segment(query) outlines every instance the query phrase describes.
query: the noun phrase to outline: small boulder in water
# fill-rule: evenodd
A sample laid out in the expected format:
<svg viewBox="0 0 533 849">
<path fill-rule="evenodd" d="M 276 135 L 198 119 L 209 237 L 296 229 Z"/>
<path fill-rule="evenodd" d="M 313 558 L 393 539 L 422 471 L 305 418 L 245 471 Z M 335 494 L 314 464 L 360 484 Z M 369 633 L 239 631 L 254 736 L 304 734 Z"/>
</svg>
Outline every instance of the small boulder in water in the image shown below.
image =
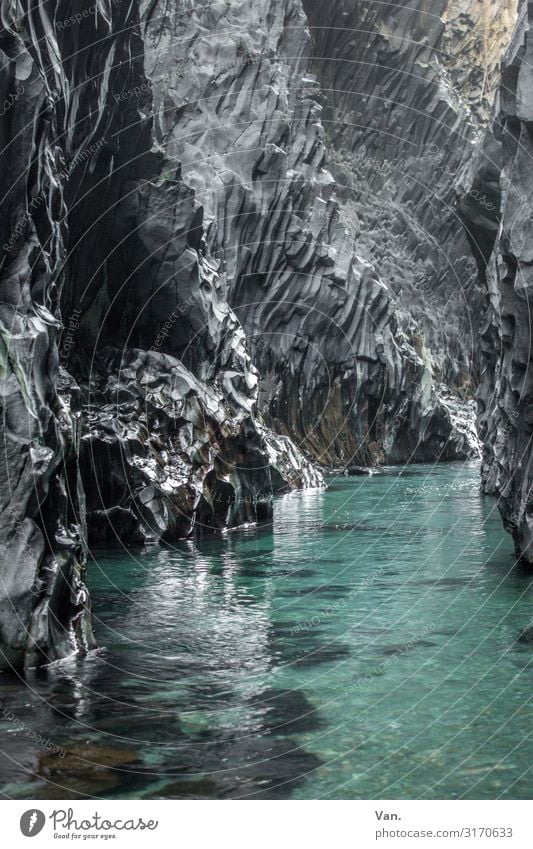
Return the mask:
<svg viewBox="0 0 533 849">
<path fill-rule="evenodd" d="M 522 631 L 518 638 L 518 642 L 526 644 L 533 645 L 533 624 L 529 626 L 523 631 Z"/>
</svg>

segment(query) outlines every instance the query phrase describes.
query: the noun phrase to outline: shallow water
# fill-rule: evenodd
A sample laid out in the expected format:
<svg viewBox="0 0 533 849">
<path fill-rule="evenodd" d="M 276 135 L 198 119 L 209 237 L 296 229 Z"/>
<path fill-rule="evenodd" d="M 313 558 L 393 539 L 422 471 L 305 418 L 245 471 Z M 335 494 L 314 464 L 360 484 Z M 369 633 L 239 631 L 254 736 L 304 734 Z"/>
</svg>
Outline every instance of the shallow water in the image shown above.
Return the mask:
<svg viewBox="0 0 533 849">
<path fill-rule="evenodd" d="M 510 538 L 503 533 L 494 501 L 479 495 L 479 468 L 473 463 L 391 469 L 373 477 L 335 479 L 327 492 L 293 493 L 277 500 L 273 526 L 234 532 L 206 541 L 140 553 L 98 553 L 89 570 L 99 650 L 84 660 L 72 658 L 24 676 L 0 676 L 4 715 L 0 710 L 1 781 L 4 796 L 32 798 L 370 798 L 531 798 L 533 647 L 516 642 L 520 631 L 529 624 L 532 574 L 514 563 Z"/>
</svg>

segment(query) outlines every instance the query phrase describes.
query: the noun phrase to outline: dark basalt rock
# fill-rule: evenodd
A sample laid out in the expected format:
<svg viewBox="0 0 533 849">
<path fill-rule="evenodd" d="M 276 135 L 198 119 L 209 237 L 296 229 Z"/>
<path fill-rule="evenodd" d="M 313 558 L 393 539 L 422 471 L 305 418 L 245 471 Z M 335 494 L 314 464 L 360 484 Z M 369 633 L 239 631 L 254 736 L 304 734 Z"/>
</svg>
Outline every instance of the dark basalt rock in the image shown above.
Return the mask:
<svg viewBox="0 0 533 849">
<path fill-rule="evenodd" d="M 14 93 L 17 108 L 4 108 L 0 165 L 9 194 L 0 221 L 2 236 L 0 311 L 2 346 L 3 447 L 0 534 L 5 559 L 0 602 L 0 645 L 4 665 L 34 664 L 93 646 L 87 593 L 83 581 L 86 541 L 125 544 L 175 539 L 270 517 L 272 493 L 283 486 L 322 485 L 322 478 L 287 437 L 277 438 L 257 420 L 257 375 L 246 349 L 243 331 L 228 304 L 220 261 L 209 251 L 204 210 L 193 185 L 182 178 L 180 160 L 160 143 L 160 130 L 151 116 L 151 90 L 144 73 L 145 53 L 140 16 L 150 17 L 144 4 L 104 4 L 86 17 L 81 4 L 45 2 L 38 8 L 23 2 L 3 7 L 3 83 L 6 94 Z M 165 16 L 158 18 L 160 36 L 167 28 Z"/>
<path fill-rule="evenodd" d="M 483 260 L 480 264 L 480 276 L 486 287 L 486 303 L 481 325 L 481 377 L 478 395 L 478 426 L 483 445 L 482 479 L 484 491 L 497 497 L 504 526 L 514 539 L 517 556 L 533 564 L 533 473 L 531 469 L 533 425 L 533 380 L 531 373 L 532 322 L 530 313 L 532 224 L 530 210 L 533 199 L 533 182 L 531 164 L 531 142 L 533 77 L 530 60 L 533 17 L 530 4 L 521 1 L 519 18 L 512 42 L 502 64 L 502 78 L 492 126 L 470 169 L 468 179 L 489 192 L 496 185 L 501 194 L 501 227 L 496 233 L 497 221 L 465 214 L 466 225 L 476 241 Z"/>
<path fill-rule="evenodd" d="M 344 475 L 349 476 L 367 476 L 372 475 L 373 471 L 372 469 L 367 467 L 353 466 L 349 466 L 343 471 Z"/>
<path fill-rule="evenodd" d="M 94 543 L 171 541 L 202 533 L 269 519 L 272 510 L 273 479 L 295 486 L 318 481 L 312 469 L 291 445 L 293 466 L 277 448 L 277 438 L 257 426 L 251 414 L 231 406 L 219 389 L 202 384 L 178 361 L 167 354 L 128 349 L 122 352 L 111 377 L 95 378 L 87 392 L 85 415 L 88 430 L 81 435 L 80 456 L 87 472 L 84 478 L 89 541 Z M 114 351 L 105 351 L 106 361 L 114 364 Z"/>
<path fill-rule="evenodd" d="M 533 625 L 523 630 L 518 638 L 518 642 L 524 644 L 533 645 Z"/>
<path fill-rule="evenodd" d="M 260 374 L 260 409 L 274 429 L 291 435 L 311 455 L 327 466 L 465 458 L 477 454 L 473 406 L 463 403 L 473 396 L 473 334 L 467 301 L 472 296 L 471 313 L 476 317 L 480 293 L 468 244 L 453 206 L 454 175 L 471 153 L 482 106 L 461 101 L 460 91 L 467 87 L 465 62 L 476 50 L 468 30 L 453 17 L 449 26 L 462 29 L 456 91 L 448 62 L 441 61 L 448 31 L 437 15 L 448 7 L 443 1 L 436 13 L 386 5 L 370 12 L 364 4 L 337 2 L 323 4 L 285 0 L 282 9 L 265 16 L 262 8 L 222 3 L 168 16 L 163 45 L 181 44 L 179 63 L 162 58 L 158 3 L 143 32 L 146 48 L 145 72 L 150 82 L 162 146 L 179 154 L 184 178 L 195 187 L 209 221 L 207 242 L 212 255 L 222 257 L 230 302 L 244 326 L 252 356 Z M 390 163 L 408 161 L 409 173 L 375 174 L 377 155 Z M 487 78 L 492 79 L 502 37 L 491 10 L 491 23 L 496 29 Z M 436 210 L 428 209 L 427 194 L 442 194 Z M 402 103 L 400 119 L 392 118 L 392 103 Z M 476 3 L 473 7 L 473 27 L 481 27 Z M 390 109 L 375 108 L 386 94 Z M 308 15 L 314 42 L 309 38 L 304 10 Z M 450 279 L 456 279 L 457 298 L 450 291 Z M 376 62 L 374 46 L 380 46 L 380 62 Z M 388 76 L 385 64 L 395 63 Z"/>
</svg>

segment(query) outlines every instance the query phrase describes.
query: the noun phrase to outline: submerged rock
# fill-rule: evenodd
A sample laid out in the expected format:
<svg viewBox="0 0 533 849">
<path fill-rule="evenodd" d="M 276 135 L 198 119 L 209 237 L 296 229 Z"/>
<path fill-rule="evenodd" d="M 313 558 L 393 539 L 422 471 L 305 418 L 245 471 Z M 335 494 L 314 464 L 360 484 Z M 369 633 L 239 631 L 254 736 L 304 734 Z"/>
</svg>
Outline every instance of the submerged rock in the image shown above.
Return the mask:
<svg viewBox="0 0 533 849">
<path fill-rule="evenodd" d="M 83 798 L 105 796 L 117 789 L 124 779 L 122 773 L 140 766 L 139 756 L 133 751 L 125 748 L 87 744 L 83 746 L 75 746 L 61 750 L 59 754 L 44 753 L 39 756 L 36 777 L 44 780 L 44 784 L 39 785 L 35 793 L 35 798 L 44 799 Z"/>
</svg>

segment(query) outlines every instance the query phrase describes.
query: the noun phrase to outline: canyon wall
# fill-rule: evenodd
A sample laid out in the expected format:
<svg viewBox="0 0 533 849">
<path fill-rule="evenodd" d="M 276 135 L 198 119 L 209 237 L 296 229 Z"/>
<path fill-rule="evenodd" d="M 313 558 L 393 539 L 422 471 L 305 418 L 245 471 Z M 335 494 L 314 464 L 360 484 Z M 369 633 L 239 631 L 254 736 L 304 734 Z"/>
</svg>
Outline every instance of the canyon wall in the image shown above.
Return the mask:
<svg viewBox="0 0 533 849">
<path fill-rule="evenodd" d="M 94 646 L 84 574 L 88 544 L 141 544 L 178 539 L 266 519 L 271 515 L 273 493 L 285 487 L 322 486 L 322 476 L 286 436 L 273 434 L 257 417 L 258 376 L 247 351 L 243 330 L 228 303 L 220 262 L 208 249 L 203 208 L 192 185 L 182 178 L 179 158 L 159 144 L 150 106 L 145 110 L 139 97 L 151 98 L 144 70 L 145 58 L 137 3 L 97 2 L 89 14 L 84 3 L 2 3 L 2 181 L 0 314 L 2 343 L 2 477 L 0 533 L 3 555 L 0 595 L 0 644 L 4 665 L 30 665 Z"/>
<path fill-rule="evenodd" d="M 457 15 L 454 4 L 441 3 L 435 11 L 424 3 L 405 5 L 296 2 L 287 0 L 277 3 L 215 3 L 170 9 L 163 3 L 151 4 L 142 27 L 159 144 L 178 153 L 185 178 L 194 186 L 208 220 L 207 241 L 211 255 L 222 257 L 230 303 L 243 324 L 252 358 L 260 373 L 260 412 L 274 429 L 291 435 L 307 454 L 330 466 L 462 458 L 476 455 L 474 416 L 477 323 L 482 296 L 471 251 L 456 210 L 454 176 L 472 154 L 489 109 L 499 56 L 508 36 L 512 2 L 492 3 L 488 22 L 473 3 L 467 5 L 473 17 Z M 479 68 L 479 41 L 486 45 L 486 67 Z"/>
<path fill-rule="evenodd" d="M 309 0 L 221 0 L 206 4 L 160 0 L 43 0 L 2 0 L 0 124 L 3 201 L 0 214 L 0 332 L 2 339 L 2 398 L 0 647 L 4 665 L 30 665 L 94 646 L 84 574 L 88 544 L 125 545 L 167 542 L 270 518 L 274 493 L 284 488 L 324 484 L 316 464 L 344 469 L 377 463 L 446 460 L 476 456 L 478 449 L 473 423 L 473 389 L 477 373 L 475 336 L 482 290 L 456 209 L 453 181 L 474 150 L 485 120 L 510 4 L 500 0 L 500 16 L 467 2 L 466 18 L 455 3 L 395 5 L 333 2 L 326 8 Z M 470 191 L 466 199 L 484 218 L 491 200 Z"/>
<path fill-rule="evenodd" d="M 485 262 L 480 264 L 480 275 L 486 286 L 486 300 L 481 327 L 481 375 L 479 391 L 479 432 L 483 442 L 482 480 L 485 492 L 497 497 L 505 528 L 513 537 L 517 553 L 529 563 L 533 563 L 533 475 L 531 441 L 533 434 L 533 380 L 531 374 L 531 358 L 532 322 L 529 296 L 533 285 L 530 275 L 531 264 L 533 184 L 531 176 L 533 109 L 532 33 L 533 13 L 530 4 L 521 1 L 519 19 L 510 47 L 503 60 L 501 81 L 492 125 L 477 156 L 463 176 L 460 187 L 462 192 L 472 185 L 497 191 L 501 194 L 501 225 L 495 234 L 493 222 L 469 215 L 470 210 L 466 208 L 466 223 L 485 257 Z"/>
</svg>

